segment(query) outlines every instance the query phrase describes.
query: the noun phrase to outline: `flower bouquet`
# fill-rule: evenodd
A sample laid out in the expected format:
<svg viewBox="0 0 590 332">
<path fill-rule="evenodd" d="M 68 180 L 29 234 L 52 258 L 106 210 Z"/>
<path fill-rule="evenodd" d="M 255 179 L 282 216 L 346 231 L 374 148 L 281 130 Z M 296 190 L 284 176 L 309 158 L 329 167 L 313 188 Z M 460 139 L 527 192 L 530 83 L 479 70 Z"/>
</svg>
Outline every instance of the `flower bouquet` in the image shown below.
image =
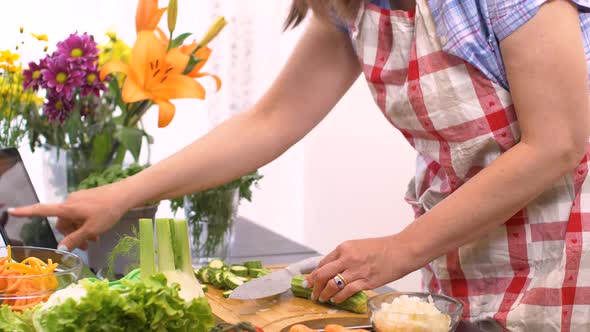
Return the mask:
<svg viewBox="0 0 590 332">
<path fill-rule="evenodd" d="M 129 154 L 138 163 L 143 143 L 152 144 L 152 138 L 142 127 L 142 117 L 154 104 L 159 107 L 158 127 L 165 127 L 173 120 L 175 107 L 170 100 L 180 98 L 205 99 L 205 88 L 194 79 L 206 76 L 214 77 L 219 90 L 221 82 L 217 76 L 201 72 L 211 53 L 207 45 L 224 28 L 225 20 L 220 18 L 200 41 L 185 42 L 192 36 L 191 32 L 174 36 L 178 10 L 177 1 L 171 0 L 167 8 L 158 8 L 158 0 L 139 0 L 136 15 L 136 25 L 137 37 L 133 46 L 129 47 L 112 32 L 107 34 L 109 40 L 100 46 L 93 37 L 86 33 L 73 33 L 66 39 L 57 43 L 55 52 L 46 54 L 45 58 L 29 63 L 23 74 L 23 89 L 29 93 L 33 93 L 44 100 L 42 107 L 31 107 L 24 110 L 21 114 L 32 149 L 42 146 L 54 147 L 58 151 L 65 150 L 68 155 L 68 191 L 75 190 L 79 183 L 91 174 L 102 171 L 113 165 L 122 165 Z M 167 12 L 168 33 L 164 32 L 158 25 L 162 17 Z"/>
</svg>

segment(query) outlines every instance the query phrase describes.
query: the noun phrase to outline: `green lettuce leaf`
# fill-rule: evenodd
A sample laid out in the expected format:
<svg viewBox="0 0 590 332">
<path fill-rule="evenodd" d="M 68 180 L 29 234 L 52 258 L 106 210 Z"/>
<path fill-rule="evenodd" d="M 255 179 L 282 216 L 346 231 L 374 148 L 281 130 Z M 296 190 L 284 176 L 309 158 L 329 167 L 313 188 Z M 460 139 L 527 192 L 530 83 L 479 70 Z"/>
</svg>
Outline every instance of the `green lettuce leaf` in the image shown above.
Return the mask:
<svg viewBox="0 0 590 332">
<path fill-rule="evenodd" d="M 178 285 L 167 286 L 165 275 L 157 274 L 143 281 L 122 281 L 123 287 L 109 287 L 108 281 L 82 282 L 87 294 L 79 299 L 69 298 L 62 303 L 42 306 L 33 316 L 34 323 L 38 331 L 47 332 L 61 331 L 66 332 L 73 331 L 111 331 L 115 332 L 120 331 L 186 331 L 205 332 L 214 326 L 214 319 L 209 305 L 205 297 L 188 302 L 180 298 Z"/>
<path fill-rule="evenodd" d="M 13 332 L 35 332 L 33 325 L 32 317 L 34 310 L 32 309 L 26 310 L 22 312 L 16 312 L 12 310 L 10 306 L 6 305 L 2 305 L 0 308 L 0 331 Z"/>
</svg>

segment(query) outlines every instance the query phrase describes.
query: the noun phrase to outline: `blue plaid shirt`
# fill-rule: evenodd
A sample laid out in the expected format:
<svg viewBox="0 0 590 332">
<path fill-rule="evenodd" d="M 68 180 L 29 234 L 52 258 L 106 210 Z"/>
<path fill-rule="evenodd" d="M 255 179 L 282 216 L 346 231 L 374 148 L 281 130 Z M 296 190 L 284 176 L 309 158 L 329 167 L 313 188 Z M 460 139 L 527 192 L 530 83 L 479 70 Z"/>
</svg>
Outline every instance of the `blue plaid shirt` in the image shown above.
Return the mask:
<svg viewBox="0 0 590 332">
<path fill-rule="evenodd" d="M 490 79 L 508 89 L 508 83 L 500 50 L 499 42 L 510 35 L 533 17 L 547 0 L 428 0 L 440 38 L 443 42 L 443 51 L 463 59 L 476 67 Z M 590 0 L 571 0 L 578 5 L 587 61 L 590 64 Z M 390 0 L 371 0 L 372 3 L 386 9 L 390 9 Z"/>
</svg>

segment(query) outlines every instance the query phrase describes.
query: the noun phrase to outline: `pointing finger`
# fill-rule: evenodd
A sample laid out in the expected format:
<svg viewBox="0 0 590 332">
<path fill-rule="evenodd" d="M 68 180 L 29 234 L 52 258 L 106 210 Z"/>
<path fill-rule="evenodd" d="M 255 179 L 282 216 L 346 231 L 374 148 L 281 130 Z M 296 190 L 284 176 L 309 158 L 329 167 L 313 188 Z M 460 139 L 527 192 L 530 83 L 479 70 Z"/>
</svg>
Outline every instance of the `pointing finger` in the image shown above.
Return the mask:
<svg viewBox="0 0 590 332">
<path fill-rule="evenodd" d="M 32 205 L 10 209 L 8 211 L 9 214 L 16 217 L 54 217 L 52 216 L 60 217 L 64 217 L 64 210 L 61 204 L 36 204 Z"/>
<path fill-rule="evenodd" d="M 83 227 L 73 232 L 68 235 L 61 241 L 60 246 L 64 246 L 70 251 L 74 249 L 79 248 L 85 251 L 87 247 L 87 243 L 89 235 L 87 230 Z"/>
</svg>

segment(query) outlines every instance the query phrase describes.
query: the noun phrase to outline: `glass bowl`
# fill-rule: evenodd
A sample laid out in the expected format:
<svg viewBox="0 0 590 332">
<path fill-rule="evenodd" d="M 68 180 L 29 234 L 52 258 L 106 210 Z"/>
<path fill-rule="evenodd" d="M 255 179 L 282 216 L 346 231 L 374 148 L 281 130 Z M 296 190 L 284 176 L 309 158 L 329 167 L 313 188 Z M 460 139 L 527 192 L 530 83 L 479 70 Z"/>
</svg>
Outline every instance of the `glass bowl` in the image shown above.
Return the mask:
<svg viewBox="0 0 590 332">
<path fill-rule="evenodd" d="M 53 249 L 33 247 L 20 247 L 16 246 L 11 248 L 12 259 L 18 262 L 21 262 L 30 257 L 35 257 L 47 263 L 49 259 L 58 264 L 53 273 L 35 275 L 17 276 L 4 276 L 0 275 L 0 305 L 5 304 L 11 306 L 13 310 L 23 310 L 34 306 L 41 302 L 45 302 L 50 295 L 59 290 L 63 289 L 76 282 L 80 277 L 83 267 L 83 262 L 81 258 L 74 254 L 68 252 Z M 6 257 L 7 253 L 7 247 L 0 247 L 0 258 Z"/>
<path fill-rule="evenodd" d="M 368 306 L 369 313 L 374 330 L 378 332 L 441 332 L 454 331 L 460 321 L 463 308 L 463 305 L 458 301 L 448 296 L 418 292 L 395 292 L 376 296 L 369 299 Z M 382 304 L 390 304 L 397 298 L 405 296 L 412 298 L 417 298 L 423 302 L 431 302 L 440 312 L 440 314 L 421 314 L 413 313 L 410 308 L 398 311 L 382 310 Z"/>
</svg>

